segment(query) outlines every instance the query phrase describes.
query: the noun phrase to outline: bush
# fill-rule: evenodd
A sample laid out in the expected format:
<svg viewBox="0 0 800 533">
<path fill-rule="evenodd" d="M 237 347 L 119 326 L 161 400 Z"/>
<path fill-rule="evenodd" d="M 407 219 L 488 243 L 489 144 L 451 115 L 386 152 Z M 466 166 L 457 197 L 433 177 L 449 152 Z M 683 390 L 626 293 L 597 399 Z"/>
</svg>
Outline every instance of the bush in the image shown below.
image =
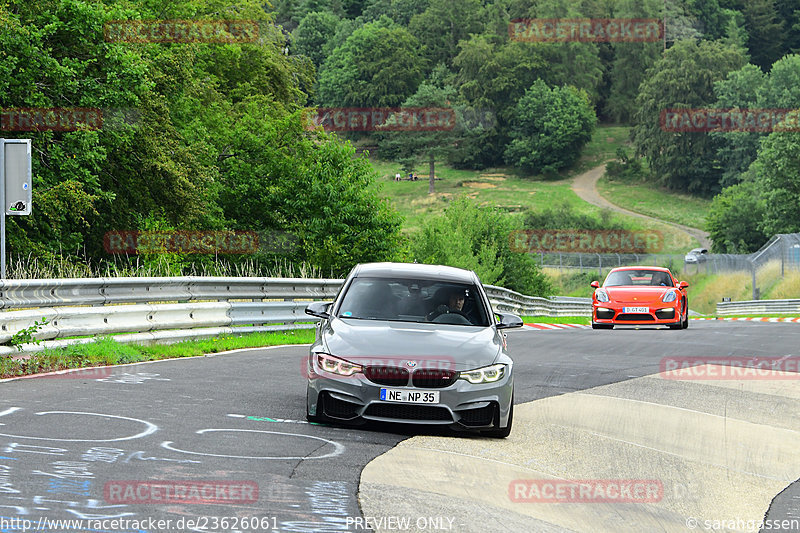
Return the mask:
<svg viewBox="0 0 800 533">
<path fill-rule="evenodd" d="M 511 232 L 520 228 L 514 218 L 493 208 L 481 207 L 469 199 L 461 198 L 450 205 L 442 215 L 429 219 L 418 234 L 412 237 L 411 244 L 412 256 L 419 262 L 452 266 L 475 271 L 483 283 L 502 286 L 527 295 L 546 296 L 552 294 L 552 286 L 549 280 L 542 272 L 531 254 L 513 252 L 510 245 Z"/>
<path fill-rule="evenodd" d="M 629 157 L 626 150 L 620 146 L 616 152 L 616 160 L 609 162 L 606 167 L 606 175 L 615 180 L 626 182 L 638 182 L 645 181 L 647 174 L 640 159 L 636 157 Z"/>
<path fill-rule="evenodd" d="M 583 213 L 577 212 L 571 204 L 565 202 L 559 206 L 550 207 L 540 211 L 529 210 L 525 214 L 523 225 L 528 229 L 546 230 L 565 229 L 597 230 L 620 229 L 627 229 L 624 223 L 612 218 L 612 212 L 607 209 L 602 210 L 599 218 Z"/>
<path fill-rule="evenodd" d="M 590 140 L 597 121 L 594 111 L 585 92 L 569 86 L 550 88 L 541 80 L 537 80 L 518 102 L 511 124 L 512 139 L 505 152 L 506 162 L 525 172 L 534 174 L 553 173 L 574 163 L 577 159 L 583 146 Z"/>
</svg>

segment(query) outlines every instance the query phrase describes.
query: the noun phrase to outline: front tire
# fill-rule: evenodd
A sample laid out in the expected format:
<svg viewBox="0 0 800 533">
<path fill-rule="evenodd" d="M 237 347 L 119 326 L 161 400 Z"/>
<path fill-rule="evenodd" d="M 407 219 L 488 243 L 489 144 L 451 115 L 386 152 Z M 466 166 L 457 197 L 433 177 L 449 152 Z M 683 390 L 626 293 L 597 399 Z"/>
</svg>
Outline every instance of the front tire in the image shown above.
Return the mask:
<svg viewBox="0 0 800 533">
<path fill-rule="evenodd" d="M 684 320 L 682 324 L 682 329 L 688 329 L 689 325 L 689 324 L 688 303 L 685 302 L 684 304 L 685 316 Z"/>
<path fill-rule="evenodd" d="M 597 329 L 595 330 L 603 329 L 607 329 L 609 330 L 614 328 L 614 324 L 602 324 L 592 323 L 592 329 Z"/>
</svg>

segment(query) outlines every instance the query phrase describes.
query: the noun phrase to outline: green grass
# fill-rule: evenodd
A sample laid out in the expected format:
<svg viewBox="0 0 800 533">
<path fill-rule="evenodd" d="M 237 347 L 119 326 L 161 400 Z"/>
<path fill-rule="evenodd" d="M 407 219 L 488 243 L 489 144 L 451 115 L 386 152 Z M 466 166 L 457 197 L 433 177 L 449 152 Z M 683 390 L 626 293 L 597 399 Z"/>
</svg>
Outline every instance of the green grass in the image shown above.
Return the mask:
<svg viewBox="0 0 800 533">
<path fill-rule="evenodd" d="M 438 215 L 454 200 L 462 196 L 470 197 L 482 205 L 493 206 L 521 217 L 525 209 L 541 210 L 564 204 L 572 206 L 575 212 L 599 218 L 604 210 L 585 202 L 571 190 L 572 177 L 613 157 L 617 147 L 623 145 L 627 137 L 628 127 L 602 127 L 597 129 L 591 142 L 587 144 L 581 160 L 561 178 L 549 179 L 542 176 L 521 177 L 510 168 L 497 168 L 480 171 L 454 169 L 441 162 L 436 163 L 435 195 L 428 195 L 428 166 L 421 166 L 415 171 L 421 178 L 417 181 L 394 181 L 395 174 L 402 171 L 397 163 L 374 158 L 370 160 L 377 172 L 382 194 L 388 197 L 399 213 L 404 217 L 403 233 L 412 234 L 420 228 L 429 217 Z M 622 222 L 629 230 L 658 230 L 664 234 L 664 253 L 682 253 L 698 244 L 675 228 L 635 217 L 611 213 L 610 220 Z"/>
<path fill-rule="evenodd" d="M 705 228 L 705 218 L 712 200 L 684 194 L 673 193 L 644 183 L 632 183 L 620 181 L 612 181 L 606 176 L 599 180 L 597 186 L 601 194 L 611 202 L 632 211 L 660 219 L 700 229 Z"/>
<path fill-rule="evenodd" d="M 628 147 L 630 144 L 629 140 L 630 128 L 626 126 L 600 126 L 595 131 L 591 140 L 583 149 L 578 163 L 570 169 L 570 175 L 575 175 L 584 172 L 601 164 L 606 161 L 615 159 L 617 149 L 621 147 Z"/>
<path fill-rule="evenodd" d="M 583 324 L 587 325 L 591 323 L 591 318 L 583 316 L 571 316 L 555 317 L 533 316 L 524 316 L 522 318 L 524 323 L 536 323 L 559 324 Z"/>
<path fill-rule="evenodd" d="M 17 359 L 6 356 L 0 358 L 0 378 L 12 377 L 66 369 L 132 363 L 136 362 L 196 356 L 242 348 L 260 347 L 290 344 L 307 344 L 313 342 L 315 333 L 314 329 L 283 332 L 257 333 L 240 336 L 230 336 L 201 340 L 184 341 L 167 345 L 151 345 L 121 344 L 110 338 L 101 338 L 96 342 L 55 349 L 47 349 L 41 352 L 31 354 L 27 359 Z"/>
</svg>

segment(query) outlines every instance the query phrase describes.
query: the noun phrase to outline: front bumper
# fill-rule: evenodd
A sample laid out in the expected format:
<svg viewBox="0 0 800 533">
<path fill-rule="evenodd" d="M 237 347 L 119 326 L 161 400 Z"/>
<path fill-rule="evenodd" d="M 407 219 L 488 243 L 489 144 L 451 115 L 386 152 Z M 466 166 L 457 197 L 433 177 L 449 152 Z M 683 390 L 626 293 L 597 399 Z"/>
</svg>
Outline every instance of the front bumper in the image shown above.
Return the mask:
<svg viewBox="0 0 800 533">
<path fill-rule="evenodd" d="M 633 303 L 606 302 L 593 304 L 592 321 L 596 324 L 631 325 L 673 325 L 681 323 L 681 300 L 677 298 L 675 302 L 666 303 L 660 302 L 656 304 L 640 305 Z M 625 313 L 625 307 L 647 307 L 647 312 Z"/>
<path fill-rule="evenodd" d="M 341 377 L 328 373 L 309 372 L 307 401 L 309 414 L 341 422 L 353 422 L 374 421 L 411 424 L 447 425 L 459 429 L 485 429 L 502 428 L 507 425 L 513 394 L 513 379 L 510 364 L 506 375 L 496 383 L 474 384 L 459 378 L 452 385 L 442 388 L 421 388 L 409 386 L 379 385 L 368 380 L 363 374 Z M 439 391 L 439 404 L 423 404 L 381 401 L 379 391 L 383 388 L 411 390 L 418 392 Z"/>
</svg>

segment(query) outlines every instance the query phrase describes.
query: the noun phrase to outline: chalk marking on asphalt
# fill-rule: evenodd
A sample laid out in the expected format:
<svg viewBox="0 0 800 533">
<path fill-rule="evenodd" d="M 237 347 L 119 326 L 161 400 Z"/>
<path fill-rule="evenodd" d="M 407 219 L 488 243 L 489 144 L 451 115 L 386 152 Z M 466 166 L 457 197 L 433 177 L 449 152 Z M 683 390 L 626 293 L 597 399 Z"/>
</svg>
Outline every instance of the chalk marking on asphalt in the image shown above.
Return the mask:
<svg viewBox="0 0 800 533">
<path fill-rule="evenodd" d="M 10 437 L 23 439 L 40 440 L 67 442 L 112 442 L 137 439 L 154 433 L 158 428 L 156 425 L 144 420 L 134 418 L 115 415 L 85 412 L 53 411 L 48 411 L 44 412 L 38 412 L 34 415 L 63 414 L 72 414 L 112 418 L 137 422 L 145 425 L 146 429 L 138 434 L 110 439 L 64 439 L 45 437 L 35 437 L 0 433 L 0 436 Z"/>
<path fill-rule="evenodd" d="M 345 450 L 345 446 L 338 442 L 323 438 L 310 435 L 259 430 L 235 429 L 224 428 L 222 429 L 208 429 L 198 430 L 196 434 L 202 434 L 210 432 L 238 432 L 270 434 L 311 439 L 318 440 L 334 446 L 334 450 L 327 454 L 319 456 L 307 457 L 263 456 L 242 456 L 197 452 L 179 449 L 172 446 L 173 442 L 169 441 L 162 442 L 161 446 L 166 449 L 176 452 L 213 457 L 250 459 L 263 460 L 295 460 L 324 459 L 334 457 L 342 454 Z"/>
</svg>

